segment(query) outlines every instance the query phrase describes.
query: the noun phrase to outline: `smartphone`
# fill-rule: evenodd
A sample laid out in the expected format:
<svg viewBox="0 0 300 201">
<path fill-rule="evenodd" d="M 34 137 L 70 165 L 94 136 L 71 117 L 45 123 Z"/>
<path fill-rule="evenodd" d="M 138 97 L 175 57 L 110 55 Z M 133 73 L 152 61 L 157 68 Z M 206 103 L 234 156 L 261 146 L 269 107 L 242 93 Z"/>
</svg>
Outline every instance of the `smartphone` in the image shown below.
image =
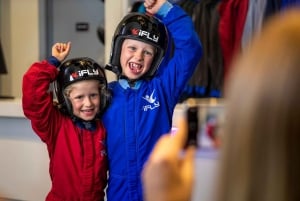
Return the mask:
<svg viewBox="0 0 300 201">
<path fill-rule="evenodd" d="M 191 105 L 193 106 L 188 106 L 186 110 L 186 115 L 188 126 L 188 135 L 187 140 L 185 146 L 186 149 L 188 146 L 192 146 L 199 147 L 198 142 L 199 123 L 198 117 L 198 113 L 199 109 L 197 105 Z"/>
</svg>

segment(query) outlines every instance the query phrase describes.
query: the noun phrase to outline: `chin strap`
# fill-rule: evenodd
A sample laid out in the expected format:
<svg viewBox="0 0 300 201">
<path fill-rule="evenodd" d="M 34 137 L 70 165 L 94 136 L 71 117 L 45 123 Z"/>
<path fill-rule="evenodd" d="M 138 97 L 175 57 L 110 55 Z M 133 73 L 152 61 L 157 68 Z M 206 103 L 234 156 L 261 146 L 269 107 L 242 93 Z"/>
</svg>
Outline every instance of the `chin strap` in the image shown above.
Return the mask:
<svg viewBox="0 0 300 201">
<path fill-rule="evenodd" d="M 122 69 L 117 66 L 109 64 L 106 64 L 105 67 L 105 69 L 111 71 L 117 75 L 118 79 L 121 77 Z"/>
<path fill-rule="evenodd" d="M 105 64 L 105 69 L 111 71 L 116 74 L 118 79 L 123 79 L 127 80 L 130 87 L 134 87 L 137 80 L 132 80 L 127 77 L 128 76 L 122 75 L 122 71 L 121 68 L 120 68 L 117 66 L 109 64 L 107 64 L 106 66 Z"/>
<path fill-rule="evenodd" d="M 76 125 L 77 126 L 80 128 L 92 131 L 96 130 L 96 121 L 95 119 L 90 121 L 86 121 L 73 115 L 72 119 L 73 121 Z"/>
</svg>

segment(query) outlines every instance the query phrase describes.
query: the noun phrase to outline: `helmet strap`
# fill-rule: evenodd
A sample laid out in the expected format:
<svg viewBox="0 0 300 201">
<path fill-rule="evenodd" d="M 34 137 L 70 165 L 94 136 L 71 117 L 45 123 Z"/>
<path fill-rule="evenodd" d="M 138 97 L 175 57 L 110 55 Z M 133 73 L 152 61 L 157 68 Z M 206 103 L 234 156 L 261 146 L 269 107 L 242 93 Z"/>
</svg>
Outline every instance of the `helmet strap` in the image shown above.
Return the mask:
<svg viewBox="0 0 300 201">
<path fill-rule="evenodd" d="M 80 128 L 81 128 L 92 131 L 96 130 L 96 122 L 95 120 L 87 121 L 81 119 L 73 115 L 73 118 L 72 119 L 75 124 Z"/>
<path fill-rule="evenodd" d="M 120 77 L 122 72 L 121 68 L 115 65 L 107 64 L 105 65 L 105 69 L 111 71 L 116 74 L 118 78 Z"/>
</svg>

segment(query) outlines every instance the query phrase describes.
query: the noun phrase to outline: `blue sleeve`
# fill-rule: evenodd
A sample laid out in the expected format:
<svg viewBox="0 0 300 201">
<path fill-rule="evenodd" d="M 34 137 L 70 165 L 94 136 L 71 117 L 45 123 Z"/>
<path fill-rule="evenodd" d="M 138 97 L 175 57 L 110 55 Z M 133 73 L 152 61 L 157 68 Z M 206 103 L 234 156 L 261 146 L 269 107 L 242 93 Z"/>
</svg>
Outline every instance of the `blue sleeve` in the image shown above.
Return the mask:
<svg viewBox="0 0 300 201">
<path fill-rule="evenodd" d="M 162 20 L 166 26 L 170 34 L 170 43 L 172 43 L 173 54 L 169 60 L 160 66 L 160 74 L 162 85 L 164 85 L 167 90 L 166 92 L 168 96 L 174 98 L 173 102 L 174 101 L 178 101 L 179 97 L 182 93 L 188 81 L 191 77 L 195 70 L 197 65 L 201 58 L 203 53 L 202 45 L 199 37 L 195 30 L 193 22 L 190 16 L 178 5 L 174 4 L 167 14 Z"/>
<path fill-rule="evenodd" d="M 58 67 L 59 67 L 61 63 L 56 57 L 52 56 L 47 59 L 47 60 L 50 64 L 55 66 Z"/>
<path fill-rule="evenodd" d="M 166 1 L 161 7 L 158 11 L 156 15 L 161 18 L 164 18 L 169 12 L 172 8 L 173 6 L 170 2 Z"/>
</svg>

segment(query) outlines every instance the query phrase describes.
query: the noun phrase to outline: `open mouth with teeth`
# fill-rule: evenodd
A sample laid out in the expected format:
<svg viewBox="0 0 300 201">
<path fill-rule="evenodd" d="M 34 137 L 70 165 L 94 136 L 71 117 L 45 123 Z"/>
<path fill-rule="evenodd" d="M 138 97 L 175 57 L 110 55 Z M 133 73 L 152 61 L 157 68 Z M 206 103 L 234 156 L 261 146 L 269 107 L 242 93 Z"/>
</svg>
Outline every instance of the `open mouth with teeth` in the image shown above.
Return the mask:
<svg viewBox="0 0 300 201">
<path fill-rule="evenodd" d="M 132 72 L 132 73 L 137 74 L 141 73 L 143 69 L 143 66 L 139 64 L 131 62 L 129 63 L 129 67 Z"/>
<path fill-rule="evenodd" d="M 95 115 L 94 114 L 94 109 L 83 109 L 85 110 L 81 110 L 81 113 L 87 117 Z"/>
</svg>

